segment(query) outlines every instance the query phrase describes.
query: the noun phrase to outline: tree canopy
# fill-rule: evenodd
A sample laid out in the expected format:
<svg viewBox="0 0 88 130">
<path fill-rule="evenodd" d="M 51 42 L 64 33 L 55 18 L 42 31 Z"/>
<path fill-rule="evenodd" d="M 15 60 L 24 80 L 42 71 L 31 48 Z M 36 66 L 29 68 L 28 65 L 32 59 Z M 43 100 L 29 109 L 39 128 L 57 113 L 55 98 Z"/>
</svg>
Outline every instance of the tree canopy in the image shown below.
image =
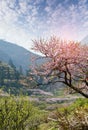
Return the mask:
<svg viewBox="0 0 88 130">
<path fill-rule="evenodd" d="M 88 45 L 84 45 L 80 43 L 72 41 L 68 41 L 62 40 L 56 37 L 52 37 L 48 40 L 41 39 L 39 40 L 35 40 L 33 41 L 34 45 L 33 50 L 34 50 L 43 54 L 43 58 L 47 58 L 46 62 L 42 65 L 41 66 L 40 68 L 36 67 L 34 71 L 37 75 L 41 75 L 45 76 L 46 81 L 44 82 L 48 83 L 52 83 L 61 82 L 68 86 L 70 88 L 84 96 L 88 98 Z"/>
</svg>

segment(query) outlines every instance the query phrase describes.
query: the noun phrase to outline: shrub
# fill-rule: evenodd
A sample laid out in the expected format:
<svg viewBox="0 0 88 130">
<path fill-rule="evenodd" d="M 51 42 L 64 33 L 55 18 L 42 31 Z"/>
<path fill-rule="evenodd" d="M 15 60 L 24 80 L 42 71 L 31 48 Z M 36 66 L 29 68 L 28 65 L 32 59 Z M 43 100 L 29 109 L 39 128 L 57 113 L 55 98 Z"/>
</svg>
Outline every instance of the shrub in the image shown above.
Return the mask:
<svg viewBox="0 0 88 130">
<path fill-rule="evenodd" d="M 70 106 L 66 108 L 58 109 L 54 116 L 52 117 L 55 117 L 56 122 L 57 120 L 57 125 L 59 129 L 60 130 L 88 130 L 88 99 L 79 99 Z"/>
<path fill-rule="evenodd" d="M 8 97 L 7 97 L 5 98 L 0 98 L 0 130 L 37 130 L 38 126 L 44 119 L 44 116 L 40 110 L 34 107 L 33 106 L 30 102 L 29 99 L 25 98 Z"/>
</svg>

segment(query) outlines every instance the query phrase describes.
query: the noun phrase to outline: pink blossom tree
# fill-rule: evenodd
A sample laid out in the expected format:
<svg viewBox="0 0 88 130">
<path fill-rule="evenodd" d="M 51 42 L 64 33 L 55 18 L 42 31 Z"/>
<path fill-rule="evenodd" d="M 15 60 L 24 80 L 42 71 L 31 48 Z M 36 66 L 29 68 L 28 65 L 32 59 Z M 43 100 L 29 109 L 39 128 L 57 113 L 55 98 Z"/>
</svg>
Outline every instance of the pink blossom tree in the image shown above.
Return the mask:
<svg viewBox="0 0 88 130">
<path fill-rule="evenodd" d="M 53 83 L 60 82 L 64 84 L 76 92 L 79 93 L 85 97 L 88 98 L 88 45 L 83 45 L 80 43 L 72 41 L 67 41 L 61 40 L 55 37 L 52 37 L 48 40 L 39 39 L 41 40 L 35 40 L 33 41 L 34 45 L 33 50 L 37 51 L 38 52 L 43 54 L 43 58 L 45 58 L 47 59 L 44 64 L 37 68 L 36 66 L 35 71 L 36 75 L 40 75 L 44 76 L 45 80 L 46 80 L 45 83 Z"/>
</svg>

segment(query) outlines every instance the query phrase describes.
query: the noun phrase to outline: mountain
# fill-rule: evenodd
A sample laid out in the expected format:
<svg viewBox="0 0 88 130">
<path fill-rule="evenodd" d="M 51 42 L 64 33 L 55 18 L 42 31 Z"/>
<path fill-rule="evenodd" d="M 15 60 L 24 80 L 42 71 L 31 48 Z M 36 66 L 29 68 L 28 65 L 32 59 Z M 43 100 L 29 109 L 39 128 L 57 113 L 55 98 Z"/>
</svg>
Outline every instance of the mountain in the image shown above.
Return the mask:
<svg viewBox="0 0 88 130">
<path fill-rule="evenodd" d="M 28 70 L 30 65 L 32 64 L 31 61 L 31 57 L 35 57 L 38 55 L 36 55 L 22 47 L 11 43 L 3 40 L 0 40 L 0 60 L 5 62 L 8 63 L 10 59 L 11 60 L 12 60 L 14 65 L 17 67 L 18 70 L 21 65 L 24 71 Z"/>
<path fill-rule="evenodd" d="M 86 44 L 88 44 L 88 35 L 82 39 L 81 42 L 81 43 Z"/>
</svg>

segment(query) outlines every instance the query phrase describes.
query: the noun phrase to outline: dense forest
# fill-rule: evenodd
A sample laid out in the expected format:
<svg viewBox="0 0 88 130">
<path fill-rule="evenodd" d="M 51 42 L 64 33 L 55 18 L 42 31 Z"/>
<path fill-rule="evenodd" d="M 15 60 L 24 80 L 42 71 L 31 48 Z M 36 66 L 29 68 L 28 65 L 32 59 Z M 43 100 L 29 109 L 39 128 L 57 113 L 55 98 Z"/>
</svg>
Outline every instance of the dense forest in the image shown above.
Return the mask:
<svg viewBox="0 0 88 130">
<path fill-rule="evenodd" d="M 8 61 L 8 64 L 1 61 L 0 62 L 0 88 L 4 89 L 3 90 L 3 91 L 10 92 L 14 94 L 15 94 L 19 93 L 19 89 L 20 91 L 22 87 L 27 85 L 27 83 L 23 83 L 25 82 L 24 81 L 26 82 L 26 76 L 23 74 L 23 71 L 21 66 L 20 65 L 19 70 L 17 70 L 11 59 Z M 23 82 L 23 78 L 24 80 Z"/>
</svg>

